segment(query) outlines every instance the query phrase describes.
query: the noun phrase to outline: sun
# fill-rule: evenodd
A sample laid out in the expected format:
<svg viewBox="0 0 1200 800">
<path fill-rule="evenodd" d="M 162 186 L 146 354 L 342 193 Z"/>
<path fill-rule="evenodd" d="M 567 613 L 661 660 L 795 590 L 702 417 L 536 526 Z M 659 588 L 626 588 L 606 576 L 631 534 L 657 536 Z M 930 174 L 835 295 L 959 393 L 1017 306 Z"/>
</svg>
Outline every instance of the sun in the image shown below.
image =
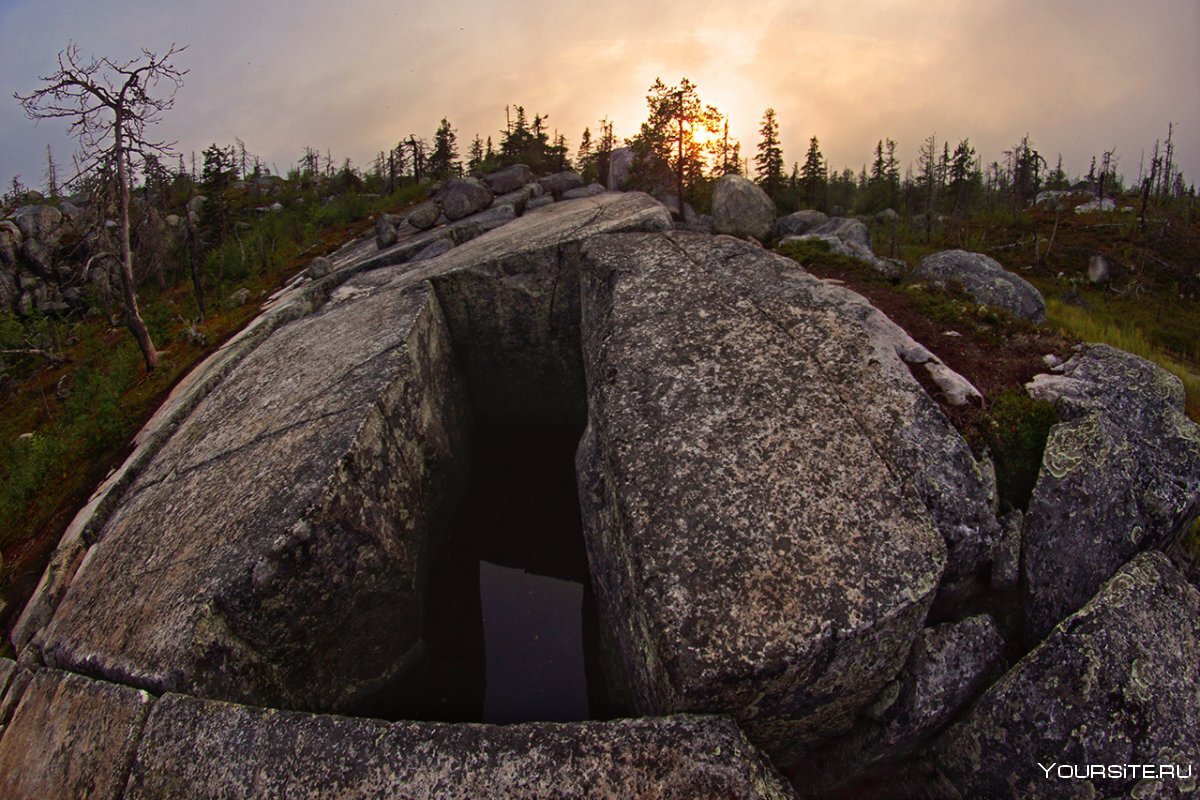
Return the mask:
<svg viewBox="0 0 1200 800">
<path fill-rule="evenodd" d="M 701 147 L 706 147 L 719 138 L 718 134 L 703 124 L 696 124 L 691 129 L 691 137 L 694 142 Z"/>
</svg>

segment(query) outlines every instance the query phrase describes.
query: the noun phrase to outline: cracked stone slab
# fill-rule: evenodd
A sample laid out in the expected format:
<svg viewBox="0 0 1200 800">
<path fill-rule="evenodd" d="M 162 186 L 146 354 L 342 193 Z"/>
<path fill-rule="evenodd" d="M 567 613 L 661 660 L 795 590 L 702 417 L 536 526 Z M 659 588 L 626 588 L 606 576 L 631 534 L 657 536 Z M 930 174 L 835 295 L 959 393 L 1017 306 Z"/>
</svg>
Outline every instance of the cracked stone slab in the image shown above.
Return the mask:
<svg viewBox="0 0 1200 800">
<path fill-rule="evenodd" d="M 154 699 L 143 691 L 53 670 L 42 670 L 33 677 L 0 741 L 0 795 L 8 800 L 44 800 L 48 798 L 121 798 L 145 720 Z"/>
<path fill-rule="evenodd" d="M 462 480 L 467 410 L 439 306 L 429 285 L 389 286 L 390 275 L 369 272 L 337 288 L 320 310 L 279 329 L 242 360 L 199 405 L 144 468 L 92 545 L 40 643 L 46 664 L 158 691 L 177 691 L 269 705 L 320 710 L 342 708 L 402 672 L 421 653 L 422 591 L 434 533 L 439 530 Z"/>
<path fill-rule="evenodd" d="M 780 763 L 805 744 L 846 730 L 856 714 L 902 667 L 942 576 L 946 549 L 918 495 L 893 473 L 843 395 L 862 387 L 840 385 L 841 376 L 814 353 L 809 341 L 765 307 L 748 284 L 775 282 L 780 263 L 794 263 L 728 237 L 673 233 L 609 235 L 587 242 L 583 283 L 583 338 L 589 397 L 589 424 L 577 458 L 587 548 L 600 608 L 614 635 L 638 711 L 649 714 L 699 710 L 729 713 Z"/>
<path fill-rule="evenodd" d="M 1119 570 L 1083 608 L 1058 624 L 1045 640 L 983 694 L 964 719 L 951 726 L 932 746 L 933 761 L 965 797 L 1192 797 L 1196 789 L 1196 761 L 1200 748 L 1200 592 L 1185 581 L 1163 554 L 1151 551 L 1138 555 Z M 1038 765 L 1064 764 L 1086 770 L 1086 765 L 1190 765 L 1191 780 L 1141 780 L 1130 773 L 1079 780 L 1047 776 Z"/>
<path fill-rule="evenodd" d="M 730 719 L 691 717 L 575 723 L 532 723 L 503 726 L 378 721 L 274 711 L 167 694 L 152 714 L 128 784 L 127 800 L 168 797 L 252 797 L 303 800 L 334 797 L 346 800 L 384 797 L 457 799 L 625 797 L 672 799 L 707 797 L 783 800 L 794 796 Z"/>
<path fill-rule="evenodd" d="M 528 212 L 500 228 L 472 239 L 404 274 L 400 281 L 431 281 L 444 310 L 456 353 L 463 369 L 476 415 L 537 423 L 575 423 L 583 419 L 586 405 L 579 341 L 579 253 L 582 241 L 605 232 L 668 230 L 671 225 L 669 213 L 663 205 L 643 193 L 614 193 L 557 203 Z"/>
</svg>

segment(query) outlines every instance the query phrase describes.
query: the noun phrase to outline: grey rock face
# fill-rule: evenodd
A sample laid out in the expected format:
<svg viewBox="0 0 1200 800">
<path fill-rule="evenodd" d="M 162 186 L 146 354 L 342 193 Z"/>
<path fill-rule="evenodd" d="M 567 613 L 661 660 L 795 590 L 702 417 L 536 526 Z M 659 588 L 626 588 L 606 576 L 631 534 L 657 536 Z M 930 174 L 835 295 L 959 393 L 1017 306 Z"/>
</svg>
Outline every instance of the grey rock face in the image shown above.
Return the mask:
<svg viewBox="0 0 1200 800">
<path fill-rule="evenodd" d="M 892 474 L 846 405 L 839 378 L 830 375 L 793 328 L 821 324 L 824 314 L 791 320 L 757 298 L 749 283 L 768 293 L 791 262 L 736 240 L 677 234 L 598 236 L 585 245 L 583 336 L 590 418 L 577 461 L 588 551 L 598 602 L 613 631 L 638 710 L 657 714 L 698 709 L 726 711 L 738 718 L 752 739 L 785 762 L 803 744 L 846 729 L 862 706 L 899 672 L 942 574 L 944 546 L 916 495 Z"/>
<path fill-rule="evenodd" d="M 782 238 L 788 236 L 798 236 L 806 234 L 823 225 L 830 220 L 828 216 L 822 212 L 815 210 L 802 210 L 779 218 L 776 222 L 773 234 L 775 238 Z"/>
<path fill-rule="evenodd" d="M 543 188 L 545 192 L 551 194 L 557 199 L 561 199 L 566 192 L 585 186 L 582 176 L 572 171 L 564 171 L 540 178 L 538 182 Z"/>
<path fill-rule="evenodd" d="M 427 260 L 441 255 L 453 248 L 454 244 L 450 239 L 444 238 L 429 244 L 414 256 L 410 261 L 417 262 Z"/>
<path fill-rule="evenodd" d="M 570 724 L 539 723 L 505 726 L 396 723 L 271 711 L 167 695 L 156 705 L 129 781 L 127 800 L 172 797 L 217 797 L 240 796 L 312 798 L 336 796 L 342 798 L 414 797 L 472 800 L 519 798 L 646 797 L 685 800 L 699 797 L 784 799 L 794 796 L 728 719 L 691 717 Z"/>
<path fill-rule="evenodd" d="M 451 179 L 438 194 L 436 199 L 447 219 L 454 221 L 482 211 L 492 204 L 493 192 L 481 181 L 471 178 Z"/>
<path fill-rule="evenodd" d="M 511 206 L 516 216 L 520 216 L 525 211 L 526 205 L 531 198 L 531 190 L 527 187 L 523 186 L 515 190 L 495 197 L 492 206 L 494 208 L 501 206 Z"/>
<path fill-rule="evenodd" d="M 483 180 L 495 195 L 503 195 L 517 190 L 534 181 L 534 176 L 529 167 L 523 164 L 515 164 L 485 176 Z"/>
<path fill-rule="evenodd" d="M 317 257 L 311 261 L 307 270 L 307 274 L 314 279 L 319 279 L 329 274 L 333 268 L 332 264 L 328 258 L 322 257 Z"/>
<path fill-rule="evenodd" d="M 441 213 L 440 207 L 434 201 L 426 201 L 413 208 L 408 214 L 405 219 L 409 225 L 418 230 L 427 230 L 435 226 Z"/>
<path fill-rule="evenodd" d="M 606 184 L 608 189 L 616 191 L 626 190 L 628 183 L 629 177 L 634 161 L 634 151 L 629 146 L 612 149 L 609 156 L 609 163 Z"/>
<path fill-rule="evenodd" d="M 1104 345 L 1087 345 L 1058 369 L 1058 374 L 1037 376 L 1027 389 L 1034 398 L 1054 402 L 1063 421 L 1051 429 L 1025 525 L 1024 583 L 1027 594 L 1026 616 L 1028 641 L 1035 642 L 1065 616 L 1080 607 L 1121 564 L 1143 549 L 1166 547 L 1200 512 L 1200 428 L 1183 414 L 1184 392 L 1179 378 L 1136 356 Z"/>
<path fill-rule="evenodd" d="M 777 212 L 775 205 L 762 189 L 751 181 L 736 175 L 726 175 L 718 180 L 714 190 L 712 205 L 713 229 L 715 233 L 743 237 L 752 237 L 764 242 L 771 233 L 775 223 Z"/>
<path fill-rule="evenodd" d="M 1038 290 L 1022 278 L 1003 269 L 998 262 L 986 255 L 959 250 L 951 250 L 932 254 L 922 258 L 913 274 L 916 278 L 944 286 L 955 280 L 979 303 L 1007 310 L 1015 316 L 1040 323 L 1045 321 L 1045 303 Z"/>
<path fill-rule="evenodd" d="M 20 207 L 13 215 L 13 220 L 26 240 L 34 239 L 51 244 L 56 232 L 63 220 L 62 214 L 56 207 L 47 205 L 33 205 Z"/>
<path fill-rule="evenodd" d="M 42 639 L 45 662 L 157 691 L 179 690 L 214 697 L 305 709 L 340 709 L 403 671 L 421 648 L 423 583 L 432 542 L 461 479 L 465 409 L 440 309 L 428 285 L 388 289 L 386 270 L 345 283 L 318 312 L 278 329 L 252 352 L 203 400 L 137 477 L 93 544 Z"/>
<path fill-rule="evenodd" d="M 555 201 L 553 196 L 549 194 L 543 194 L 530 199 L 526 205 L 526 210 L 530 211 L 553 204 Z"/>
<path fill-rule="evenodd" d="M 931 751 L 936 762 L 964 797 L 1178 797 L 1191 795 L 1196 790 L 1195 761 L 1200 742 L 1200 594 L 1181 577 L 1162 553 L 1143 553 L 1119 570 L 1083 608 L 1057 626 L 1049 636 L 981 697 L 968 714 L 936 740 Z M 1143 780 L 1131 773 L 1080 780 L 1059 778 L 1054 769 L 1048 777 L 1042 769 L 1065 764 L 1085 771 L 1088 765 L 1162 765 L 1192 765 L 1190 780 Z"/>
<path fill-rule="evenodd" d="M 0 224 L 0 266 L 11 268 L 16 267 L 17 257 L 24 239 L 23 235 L 15 223 L 9 220 L 2 220 Z"/>
<path fill-rule="evenodd" d="M 32 679 L 0 741 L 0 795 L 9 800 L 37 800 L 81 797 L 122 798 L 130 764 L 153 699 L 145 692 L 52 670 L 41 670 Z"/>
</svg>

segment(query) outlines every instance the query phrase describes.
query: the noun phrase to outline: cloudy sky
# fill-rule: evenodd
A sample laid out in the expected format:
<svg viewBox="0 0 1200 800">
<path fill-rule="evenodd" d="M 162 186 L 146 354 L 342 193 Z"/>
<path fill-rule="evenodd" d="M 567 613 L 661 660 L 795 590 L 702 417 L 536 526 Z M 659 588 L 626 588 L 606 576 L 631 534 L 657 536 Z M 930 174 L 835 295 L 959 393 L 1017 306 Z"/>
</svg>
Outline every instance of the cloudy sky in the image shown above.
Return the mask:
<svg viewBox="0 0 1200 800">
<path fill-rule="evenodd" d="M 582 129 L 607 115 L 619 136 L 631 135 L 645 116 L 645 92 L 657 76 L 672 84 L 685 76 L 698 85 L 702 99 L 728 114 L 745 153 L 753 153 L 764 108 L 777 109 L 787 161 L 802 160 L 809 136 L 816 135 L 832 167 L 861 166 L 879 138 L 894 138 L 904 165 L 915 159 L 921 140 L 931 134 L 952 144 L 967 136 L 989 162 L 1027 134 L 1052 164 L 1060 152 L 1069 174 L 1086 173 L 1091 157 L 1115 147 L 1119 169 L 1135 180 L 1141 158 L 1175 121 L 1177 157 L 1189 181 L 1200 179 L 1200 3 L 1195 0 L 783 0 L 735 3 L 728 0 L 537 0 L 430 2 L 407 0 L 192 0 L 0 0 L 0 179 L 7 190 L 13 175 L 40 187 L 48 143 L 61 166 L 74 150 L 61 121 L 28 122 L 11 94 L 32 91 L 70 39 L 85 53 L 130 59 L 143 47 L 162 52 L 173 43 L 189 46 L 176 62 L 191 71 L 158 131 L 186 154 L 240 137 L 250 150 L 285 172 L 308 144 L 365 167 L 377 153 L 412 132 L 429 138 L 443 116 L 456 127 L 462 152 L 476 133 L 498 135 L 507 103 L 543 112 L 575 149 Z"/>
</svg>

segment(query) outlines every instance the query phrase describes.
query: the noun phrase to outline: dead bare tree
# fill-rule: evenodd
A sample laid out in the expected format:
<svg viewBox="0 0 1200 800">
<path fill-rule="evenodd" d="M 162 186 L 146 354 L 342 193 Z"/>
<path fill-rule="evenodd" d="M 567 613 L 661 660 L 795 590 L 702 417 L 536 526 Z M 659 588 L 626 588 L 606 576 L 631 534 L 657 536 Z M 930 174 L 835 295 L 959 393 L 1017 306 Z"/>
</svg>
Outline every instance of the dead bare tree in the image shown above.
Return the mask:
<svg viewBox="0 0 1200 800">
<path fill-rule="evenodd" d="M 176 68 L 171 60 L 186 48 L 173 45 L 161 56 L 143 48 L 141 56 L 119 63 L 106 58 L 82 59 L 77 43 L 71 42 L 58 55 L 58 71 L 40 78 L 44 86 L 29 95 L 14 94 L 31 120 L 62 118 L 71 120 L 68 131 L 78 140 L 83 157 L 80 174 L 105 164 L 115 169 L 118 184 L 122 290 L 127 323 L 140 348 L 148 370 L 153 370 L 158 364 L 158 354 L 137 306 L 130 240 L 130 192 L 132 155 L 168 155 L 174 143 L 147 139 L 146 128 L 160 121 L 162 113 L 173 106 L 175 93 L 188 71 Z M 160 83 L 169 85 L 163 97 L 154 94 Z"/>
</svg>

